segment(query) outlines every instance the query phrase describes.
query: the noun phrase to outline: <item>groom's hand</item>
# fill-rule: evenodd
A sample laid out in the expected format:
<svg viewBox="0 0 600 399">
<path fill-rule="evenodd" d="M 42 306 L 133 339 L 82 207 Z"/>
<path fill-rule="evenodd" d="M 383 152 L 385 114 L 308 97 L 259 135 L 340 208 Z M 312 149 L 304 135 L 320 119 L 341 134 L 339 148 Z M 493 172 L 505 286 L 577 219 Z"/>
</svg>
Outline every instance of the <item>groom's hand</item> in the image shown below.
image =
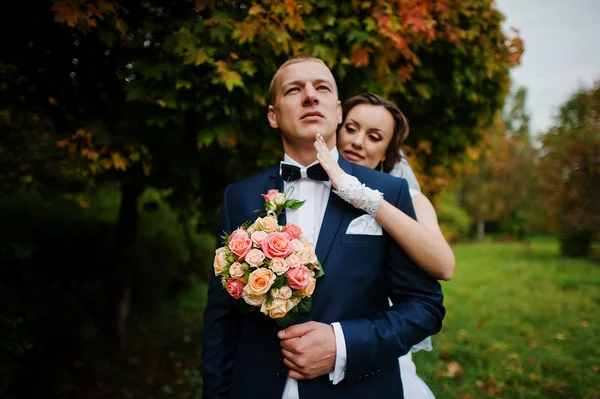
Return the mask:
<svg viewBox="0 0 600 399">
<path fill-rule="evenodd" d="M 307 379 L 312 379 L 328 373 L 334 369 L 336 358 L 336 346 L 335 335 L 332 325 L 310 321 L 311 322 L 304 323 L 292 326 L 278 333 L 284 357 L 284 364 L 290 369 L 289 377 L 300 380 Z"/>
</svg>

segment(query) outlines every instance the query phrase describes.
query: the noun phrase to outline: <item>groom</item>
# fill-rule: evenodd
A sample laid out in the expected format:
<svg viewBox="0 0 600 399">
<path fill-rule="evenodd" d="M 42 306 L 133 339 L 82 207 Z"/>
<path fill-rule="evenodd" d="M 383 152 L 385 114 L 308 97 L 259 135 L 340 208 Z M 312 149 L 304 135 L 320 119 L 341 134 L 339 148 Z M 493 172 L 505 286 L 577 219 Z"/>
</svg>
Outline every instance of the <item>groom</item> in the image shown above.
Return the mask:
<svg viewBox="0 0 600 399">
<path fill-rule="evenodd" d="M 315 135 L 320 132 L 343 170 L 371 188 L 382 192 L 386 200 L 414 218 L 415 216 L 406 181 L 348 162 L 339 156 L 336 147 L 336 128 L 342 117 L 335 79 L 329 69 L 319 58 L 299 56 L 284 62 L 271 81 L 268 119 L 271 126 L 280 130 L 287 163 L 301 167 L 301 177 L 295 180 L 282 178 L 280 164 L 226 188 L 217 233 L 232 231 L 244 222 L 256 219 L 254 211 L 264 207 L 263 195 L 270 189 L 283 190 L 293 186 L 293 198 L 307 200 L 297 211 L 289 209 L 280 217 L 279 224 L 292 223 L 299 225 L 308 239 L 316 244 L 316 254 L 326 273 L 317 280 L 311 312 L 300 316 L 297 324 L 281 331 L 273 320 L 258 311 L 242 316 L 216 276 L 211 278 L 204 318 L 203 363 L 203 398 L 297 399 L 314 398 L 401 398 L 403 393 L 398 359 L 417 343 L 439 331 L 445 312 L 440 284 L 414 264 L 372 217 L 348 204 L 331 191 L 331 184 L 305 171 L 316 162 Z M 395 304 L 389 307 L 388 298 Z"/>
</svg>

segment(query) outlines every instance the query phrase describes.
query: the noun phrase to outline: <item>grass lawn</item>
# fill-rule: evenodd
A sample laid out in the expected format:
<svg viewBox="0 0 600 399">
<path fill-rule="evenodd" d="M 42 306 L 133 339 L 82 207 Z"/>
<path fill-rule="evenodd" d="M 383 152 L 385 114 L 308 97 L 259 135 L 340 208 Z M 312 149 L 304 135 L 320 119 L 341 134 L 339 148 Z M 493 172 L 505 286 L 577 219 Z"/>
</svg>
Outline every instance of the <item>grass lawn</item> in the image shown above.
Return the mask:
<svg viewBox="0 0 600 399">
<path fill-rule="evenodd" d="M 600 399 L 600 320 L 598 312 L 600 301 L 600 263 L 560 258 L 555 240 L 536 240 L 528 254 L 523 244 L 509 243 L 462 244 L 456 246 L 457 272 L 452 282 L 442 284 L 446 297 L 447 316 L 442 332 L 433 338 L 434 349 L 430 352 L 419 352 L 414 356 L 418 373 L 430 387 L 438 399 L 526 398 L 531 399 L 547 398 Z M 131 343 L 119 361 L 109 362 L 102 368 L 100 358 L 95 361 L 97 368 L 89 382 L 72 373 L 71 378 L 84 392 L 62 395 L 63 398 L 166 398 L 199 399 L 201 394 L 201 323 L 203 307 L 206 302 L 206 285 L 199 284 L 194 289 L 168 304 L 149 321 L 134 323 Z"/>
<path fill-rule="evenodd" d="M 434 348 L 433 352 L 419 352 L 414 356 L 418 373 L 427 383 L 438 398 L 580 398 L 585 399 L 600 398 L 600 264 L 584 260 L 565 259 L 558 256 L 558 244 L 553 240 L 540 239 L 533 242 L 531 252 L 527 253 L 523 244 L 509 243 L 462 244 L 454 247 L 457 260 L 456 276 L 451 282 L 443 284 L 447 314 L 442 332 L 433 338 Z"/>
</svg>

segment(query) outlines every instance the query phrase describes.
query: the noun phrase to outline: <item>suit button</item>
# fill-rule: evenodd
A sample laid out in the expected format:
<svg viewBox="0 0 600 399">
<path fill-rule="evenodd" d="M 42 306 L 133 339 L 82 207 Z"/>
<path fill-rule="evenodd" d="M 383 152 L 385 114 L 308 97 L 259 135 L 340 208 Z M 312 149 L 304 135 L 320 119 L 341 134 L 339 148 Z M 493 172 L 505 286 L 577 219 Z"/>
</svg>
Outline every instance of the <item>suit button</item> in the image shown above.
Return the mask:
<svg viewBox="0 0 600 399">
<path fill-rule="evenodd" d="M 286 372 L 285 368 L 283 368 L 279 369 L 276 373 L 276 376 L 280 378 L 284 378 L 286 376 Z"/>
</svg>

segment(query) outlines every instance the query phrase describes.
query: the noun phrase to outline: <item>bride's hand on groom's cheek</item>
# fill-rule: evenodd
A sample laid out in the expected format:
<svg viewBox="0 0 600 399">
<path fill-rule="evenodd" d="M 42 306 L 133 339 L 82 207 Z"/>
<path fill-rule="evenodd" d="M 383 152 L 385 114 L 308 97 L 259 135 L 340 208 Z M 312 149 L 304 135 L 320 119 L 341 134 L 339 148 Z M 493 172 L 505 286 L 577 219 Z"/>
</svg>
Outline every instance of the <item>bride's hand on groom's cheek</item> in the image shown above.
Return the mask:
<svg viewBox="0 0 600 399">
<path fill-rule="evenodd" d="M 335 334 L 331 325 L 317 322 L 308 322 L 292 326 L 278 333 L 284 357 L 284 363 L 290 370 L 289 377 L 300 380 L 305 379 L 312 379 L 328 373 L 334 369 L 336 357 L 336 349 Z"/>
</svg>

